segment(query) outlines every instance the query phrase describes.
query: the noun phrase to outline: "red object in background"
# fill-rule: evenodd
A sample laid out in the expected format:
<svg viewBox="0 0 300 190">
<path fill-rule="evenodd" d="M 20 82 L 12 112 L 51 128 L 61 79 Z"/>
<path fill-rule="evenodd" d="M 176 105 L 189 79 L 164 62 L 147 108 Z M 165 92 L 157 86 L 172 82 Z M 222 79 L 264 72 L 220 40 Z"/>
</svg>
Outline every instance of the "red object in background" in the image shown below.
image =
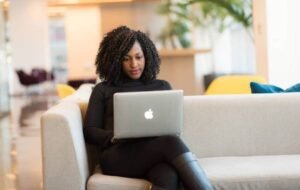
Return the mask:
<svg viewBox="0 0 300 190">
<path fill-rule="evenodd" d="M 96 82 L 96 78 L 90 78 L 88 79 L 80 79 L 70 80 L 68 81 L 68 85 L 69 85 L 76 89 L 81 85 L 85 83 L 91 83 L 95 84 Z"/>
<path fill-rule="evenodd" d="M 44 82 L 48 80 L 53 80 L 54 78 L 53 74 L 43 69 L 37 68 L 33 68 L 30 74 L 28 74 L 21 69 L 20 70 L 16 70 L 16 72 L 18 76 L 19 80 L 22 85 L 27 86 L 38 84 Z"/>
</svg>

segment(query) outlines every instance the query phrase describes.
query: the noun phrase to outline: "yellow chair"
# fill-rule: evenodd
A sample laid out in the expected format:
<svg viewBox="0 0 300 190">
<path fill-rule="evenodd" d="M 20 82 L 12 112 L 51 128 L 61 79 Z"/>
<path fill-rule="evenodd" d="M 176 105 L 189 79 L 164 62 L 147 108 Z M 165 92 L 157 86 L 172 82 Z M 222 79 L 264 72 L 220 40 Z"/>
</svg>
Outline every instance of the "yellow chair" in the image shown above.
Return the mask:
<svg viewBox="0 0 300 190">
<path fill-rule="evenodd" d="M 266 81 L 264 77 L 256 75 L 224 75 L 226 76 L 221 76 L 213 80 L 211 84 L 208 87 L 204 95 L 221 94 L 251 94 L 250 82 L 253 82 L 266 83 Z"/>
<path fill-rule="evenodd" d="M 65 97 L 70 95 L 75 92 L 75 90 L 72 86 L 65 84 L 57 84 L 56 87 L 57 93 L 60 99 L 64 98 Z"/>
</svg>

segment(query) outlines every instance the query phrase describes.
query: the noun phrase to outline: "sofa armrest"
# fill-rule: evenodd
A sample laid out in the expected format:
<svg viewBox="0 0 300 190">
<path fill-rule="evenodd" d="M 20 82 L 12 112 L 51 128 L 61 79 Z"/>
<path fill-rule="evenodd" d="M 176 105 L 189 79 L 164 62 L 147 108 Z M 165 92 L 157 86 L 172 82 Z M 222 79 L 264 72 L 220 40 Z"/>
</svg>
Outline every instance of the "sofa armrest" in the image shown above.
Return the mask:
<svg viewBox="0 0 300 190">
<path fill-rule="evenodd" d="M 42 153 L 44 190 L 84 190 L 86 186 L 86 182 L 89 174 L 88 167 L 87 154 L 82 129 L 82 121 L 81 112 L 78 104 L 71 102 L 62 102 L 51 108 L 42 115 L 41 122 L 42 129 L 41 133 L 42 139 Z"/>
</svg>

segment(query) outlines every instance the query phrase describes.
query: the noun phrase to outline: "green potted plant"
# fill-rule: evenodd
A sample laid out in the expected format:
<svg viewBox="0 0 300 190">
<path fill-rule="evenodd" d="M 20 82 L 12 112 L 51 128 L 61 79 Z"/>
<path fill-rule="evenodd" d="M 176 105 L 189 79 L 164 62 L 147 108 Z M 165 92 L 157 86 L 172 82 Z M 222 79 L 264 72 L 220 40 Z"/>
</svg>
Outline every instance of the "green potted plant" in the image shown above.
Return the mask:
<svg viewBox="0 0 300 190">
<path fill-rule="evenodd" d="M 158 13 L 167 17 L 167 22 L 166 26 L 162 31 L 159 37 L 162 42 L 163 46 L 166 46 L 166 43 L 169 42 L 173 48 L 187 48 L 191 46 L 191 38 L 188 37 L 193 27 L 203 27 L 212 26 L 216 27 L 218 31 L 222 32 L 222 31 L 233 23 L 237 23 L 242 25 L 249 33 L 252 38 L 252 33 L 251 29 L 252 23 L 252 0 L 179 0 L 166 0 L 158 7 Z"/>
</svg>

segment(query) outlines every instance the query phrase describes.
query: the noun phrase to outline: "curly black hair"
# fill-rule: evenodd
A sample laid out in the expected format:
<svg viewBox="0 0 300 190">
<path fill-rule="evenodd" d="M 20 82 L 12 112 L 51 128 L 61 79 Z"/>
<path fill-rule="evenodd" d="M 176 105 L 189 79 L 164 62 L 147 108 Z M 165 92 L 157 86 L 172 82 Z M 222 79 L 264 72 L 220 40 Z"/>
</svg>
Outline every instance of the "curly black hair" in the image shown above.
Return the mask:
<svg viewBox="0 0 300 190">
<path fill-rule="evenodd" d="M 140 31 L 136 31 L 129 28 L 125 26 L 121 26 L 117 28 L 106 34 L 99 47 L 95 63 L 96 67 L 96 72 L 101 80 L 107 82 L 112 85 L 117 85 L 121 83 L 125 77 L 122 71 L 122 63 L 123 59 L 131 49 L 133 45 L 136 41 L 140 44 L 145 58 L 145 67 L 142 75 L 140 79 L 144 82 L 148 83 L 155 79 L 159 72 L 160 60 L 157 50 L 154 44 L 148 36 L 144 33 Z"/>
</svg>

